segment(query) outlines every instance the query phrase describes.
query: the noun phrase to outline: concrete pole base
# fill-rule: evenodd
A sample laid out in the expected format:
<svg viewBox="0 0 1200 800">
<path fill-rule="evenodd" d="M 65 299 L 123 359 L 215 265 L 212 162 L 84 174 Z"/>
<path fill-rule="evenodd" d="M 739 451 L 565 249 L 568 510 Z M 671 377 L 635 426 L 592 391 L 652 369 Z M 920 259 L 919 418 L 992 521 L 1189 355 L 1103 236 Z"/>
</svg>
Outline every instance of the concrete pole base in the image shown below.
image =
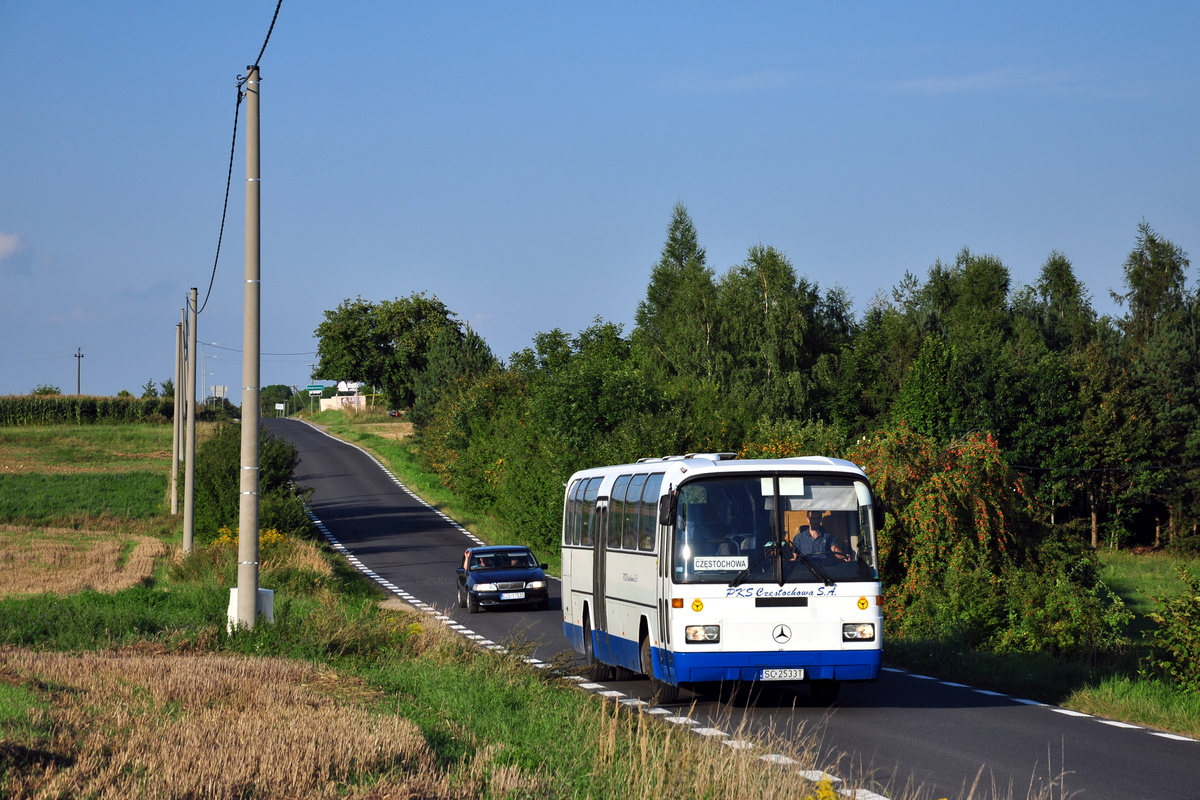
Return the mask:
<svg viewBox="0 0 1200 800">
<path fill-rule="evenodd" d="M 256 619 L 261 618 L 263 622 L 274 623 L 274 591 L 260 588 L 257 595 L 256 612 Z M 227 632 L 232 633 L 233 629 L 239 625 L 237 612 L 238 604 L 238 589 L 235 587 L 230 589 L 230 599 L 227 614 Z"/>
</svg>

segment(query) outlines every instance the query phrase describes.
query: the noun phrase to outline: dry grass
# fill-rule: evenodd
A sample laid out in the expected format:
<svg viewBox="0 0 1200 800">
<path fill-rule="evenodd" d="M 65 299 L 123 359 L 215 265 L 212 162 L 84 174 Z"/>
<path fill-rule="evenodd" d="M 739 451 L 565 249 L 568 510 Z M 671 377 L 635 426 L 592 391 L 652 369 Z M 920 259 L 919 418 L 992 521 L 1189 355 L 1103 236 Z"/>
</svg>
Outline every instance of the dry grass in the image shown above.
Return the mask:
<svg viewBox="0 0 1200 800">
<path fill-rule="evenodd" d="M 414 425 L 410 422 L 390 422 L 386 423 L 368 423 L 355 426 L 356 430 L 380 436 L 382 438 L 400 441 L 412 435 Z"/>
<path fill-rule="evenodd" d="M 69 594 L 88 589 L 106 592 L 118 591 L 137 584 L 153 573 L 156 559 L 168 555 L 168 546 L 161 540 L 145 535 L 59 528 L 38 529 L 0 525 L 0 596 L 5 596 L 46 592 Z"/>
<path fill-rule="evenodd" d="M 0 671 L 42 689 L 51 699 L 53 742 L 4 744 L 9 752 L 22 745 L 43 757 L 27 757 L 21 767 L 10 767 L 6 796 L 25 798 L 80 796 L 123 798 L 195 797 L 218 798 L 260 797 L 441 798 L 464 794 L 438 769 L 417 726 L 400 717 L 372 713 L 368 707 L 376 695 L 357 678 L 286 660 L 212 656 L 190 657 L 129 651 L 75 655 L 11 649 L 0 652 Z"/>
</svg>

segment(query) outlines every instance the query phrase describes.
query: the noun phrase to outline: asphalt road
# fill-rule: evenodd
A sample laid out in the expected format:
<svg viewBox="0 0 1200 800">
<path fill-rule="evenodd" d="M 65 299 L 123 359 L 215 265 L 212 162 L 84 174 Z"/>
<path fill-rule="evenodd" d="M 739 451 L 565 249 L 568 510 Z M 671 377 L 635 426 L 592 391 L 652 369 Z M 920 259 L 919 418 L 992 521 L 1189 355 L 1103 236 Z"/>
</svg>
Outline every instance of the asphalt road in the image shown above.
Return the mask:
<svg viewBox="0 0 1200 800">
<path fill-rule="evenodd" d="M 819 731 L 823 749 L 841 772 L 870 775 L 875 793 L 898 797 L 906 787 L 920 786 L 932 797 L 963 797 L 978 780 L 975 797 L 1075 797 L 1087 800 L 1200 800 L 1200 742 L 889 669 L 876 684 L 845 684 L 834 708 L 815 705 L 804 688 L 782 688 L 763 696 L 724 696 L 717 687 L 704 687 L 699 694 L 686 693 L 669 710 L 692 718 L 703 728 L 726 731 L 767 729 L 785 737 Z M 312 512 L 362 566 L 398 591 L 448 615 L 486 641 L 527 643 L 534 657 L 545 660 L 570 649 L 563 635 L 558 581 L 552 581 L 549 611 L 509 610 L 470 614 L 457 607 L 454 569 L 472 540 L 469 534 L 407 492 L 369 455 L 297 420 L 264 419 L 264 426 L 296 443 L 302 460 L 295 474 L 298 484 L 313 487 Z M 649 700 L 648 686 L 644 680 L 605 683 L 605 688 Z"/>
</svg>

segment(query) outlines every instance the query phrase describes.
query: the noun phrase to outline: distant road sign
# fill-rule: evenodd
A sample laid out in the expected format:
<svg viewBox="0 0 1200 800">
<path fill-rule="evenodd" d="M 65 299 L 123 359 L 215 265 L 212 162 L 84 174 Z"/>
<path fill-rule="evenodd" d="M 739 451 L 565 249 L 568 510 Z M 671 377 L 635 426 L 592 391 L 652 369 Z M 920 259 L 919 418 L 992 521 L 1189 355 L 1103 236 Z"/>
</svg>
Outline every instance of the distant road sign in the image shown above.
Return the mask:
<svg viewBox="0 0 1200 800">
<path fill-rule="evenodd" d="M 323 385 L 308 385 L 306 389 L 310 392 L 318 391 L 323 391 L 324 387 Z"/>
<path fill-rule="evenodd" d="M 310 396 L 319 396 L 323 393 L 323 389 L 313 389 L 308 392 Z"/>
</svg>

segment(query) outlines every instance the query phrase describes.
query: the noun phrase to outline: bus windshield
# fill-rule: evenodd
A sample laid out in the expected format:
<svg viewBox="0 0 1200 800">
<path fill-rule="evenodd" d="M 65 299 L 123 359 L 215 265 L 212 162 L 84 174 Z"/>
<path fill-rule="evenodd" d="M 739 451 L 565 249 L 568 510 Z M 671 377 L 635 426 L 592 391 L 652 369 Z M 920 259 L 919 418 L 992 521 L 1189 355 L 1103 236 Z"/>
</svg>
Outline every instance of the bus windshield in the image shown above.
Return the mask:
<svg viewBox="0 0 1200 800">
<path fill-rule="evenodd" d="M 870 489 L 864 481 L 847 478 L 779 473 L 768 475 L 743 475 L 695 479 L 680 486 L 674 530 L 673 580 L 678 583 L 835 583 L 839 581 L 878 580 L 877 561 Z"/>
</svg>

